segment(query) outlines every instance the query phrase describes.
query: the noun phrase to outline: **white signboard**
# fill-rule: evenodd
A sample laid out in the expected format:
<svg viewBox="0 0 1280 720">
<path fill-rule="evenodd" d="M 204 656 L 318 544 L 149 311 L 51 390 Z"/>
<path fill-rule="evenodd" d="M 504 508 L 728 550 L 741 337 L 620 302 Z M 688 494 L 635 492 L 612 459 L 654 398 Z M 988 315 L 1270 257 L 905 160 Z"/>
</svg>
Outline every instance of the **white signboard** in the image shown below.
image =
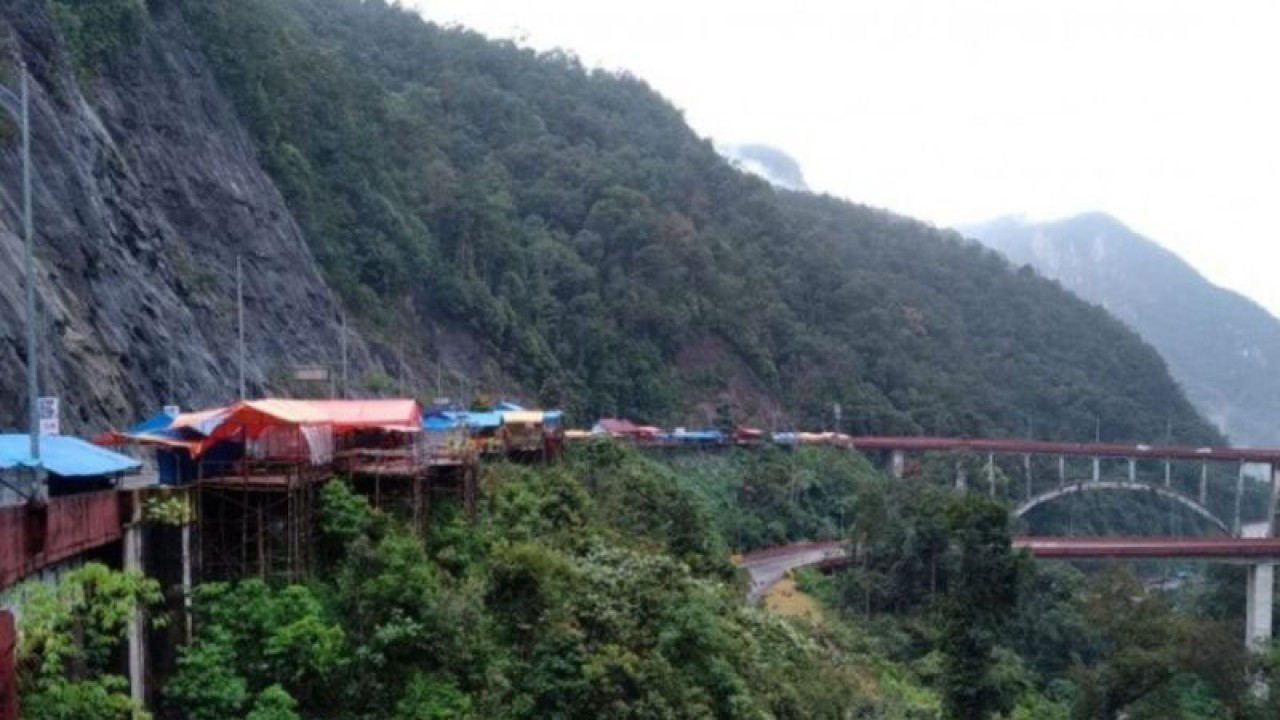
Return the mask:
<svg viewBox="0 0 1280 720">
<path fill-rule="evenodd" d="M 59 408 L 59 397 L 41 397 L 36 400 L 39 419 L 39 431 L 41 435 L 60 435 Z"/>
<path fill-rule="evenodd" d="M 176 405 L 166 405 L 163 409 L 164 414 L 172 418 L 176 418 L 181 413 L 180 406 Z"/>
</svg>

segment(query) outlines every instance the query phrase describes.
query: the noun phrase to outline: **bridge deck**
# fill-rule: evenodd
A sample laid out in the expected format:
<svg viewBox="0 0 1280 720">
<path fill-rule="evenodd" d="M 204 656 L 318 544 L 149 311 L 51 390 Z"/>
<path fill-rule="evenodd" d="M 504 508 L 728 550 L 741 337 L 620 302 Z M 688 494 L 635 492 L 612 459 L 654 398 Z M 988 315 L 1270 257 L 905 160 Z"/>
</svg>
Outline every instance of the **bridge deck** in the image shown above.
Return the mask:
<svg viewBox="0 0 1280 720">
<path fill-rule="evenodd" d="M 1198 537 L 1194 538 L 1138 537 L 1038 537 L 1022 536 L 1014 539 L 1015 547 L 1028 549 L 1036 558 L 1055 559 L 1157 559 L 1172 558 L 1229 561 L 1280 561 L 1280 538 Z"/>
<path fill-rule="evenodd" d="M 847 441 L 859 450 L 875 450 L 920 452 L 925 451 L 958 451 L 1061 456 L 1183 460 L 1232 461 L 1253 463 L 1280 464 L 1280 449 L 1192 447 L 1137 444 L 1056 442 L 1020 439 L 927 437 L 905 436 L 853 436 Z"/>
</svg>

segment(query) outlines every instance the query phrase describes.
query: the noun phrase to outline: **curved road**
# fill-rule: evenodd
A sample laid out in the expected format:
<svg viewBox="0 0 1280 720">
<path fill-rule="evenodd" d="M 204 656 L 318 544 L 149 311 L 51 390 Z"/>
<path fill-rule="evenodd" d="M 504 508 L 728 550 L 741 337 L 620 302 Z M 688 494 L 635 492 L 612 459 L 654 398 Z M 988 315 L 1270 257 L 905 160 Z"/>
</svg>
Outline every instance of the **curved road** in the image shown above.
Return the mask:
<svg viewBox="0 0 1280 720">
<path fill-rule="evenodd" d="M 819 566 L 834 560 L 843 560 L 847 553 L 843 543 L 839 541 L 798 544 L 765 549 L 743 555 L 738 564 L 749 572 L 751 581 L 748 597 L 748 601 L 753 604 L 758 603 L 769 589 L 791 571 L 796 569 Z"/>
</svg>

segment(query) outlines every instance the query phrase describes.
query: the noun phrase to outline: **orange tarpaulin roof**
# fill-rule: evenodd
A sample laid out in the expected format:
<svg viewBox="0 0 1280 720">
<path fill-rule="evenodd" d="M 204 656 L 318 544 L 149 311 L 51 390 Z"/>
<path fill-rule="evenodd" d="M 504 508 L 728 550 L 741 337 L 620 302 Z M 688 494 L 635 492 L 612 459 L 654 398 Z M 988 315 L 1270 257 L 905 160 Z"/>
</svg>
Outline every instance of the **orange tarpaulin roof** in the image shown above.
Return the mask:
<svg viewBox="0 0 1280 720">
<path fill-rule="evenodd" d="M 359 429 L 399 429 L 415 431 L 421 429 L 421 411 L 418 402 L 412 399 L 376 399 L 374 400 L 328 400 L 310 401 L 316 408 L 326 415 L 336 431 Z"/>
<path fill-rule="evenodd" d="M 307 400 L 271 399 L 242 401 L 228 408 L 225 415 L 209 435 L 210 440 L 228 438 L 238 435 L 244 438 L 253 438 L 259 435 L 262 430 L 269 427 L 293 425 L 321 425 L 329 423 L 329 417 Z"/>
</svg>

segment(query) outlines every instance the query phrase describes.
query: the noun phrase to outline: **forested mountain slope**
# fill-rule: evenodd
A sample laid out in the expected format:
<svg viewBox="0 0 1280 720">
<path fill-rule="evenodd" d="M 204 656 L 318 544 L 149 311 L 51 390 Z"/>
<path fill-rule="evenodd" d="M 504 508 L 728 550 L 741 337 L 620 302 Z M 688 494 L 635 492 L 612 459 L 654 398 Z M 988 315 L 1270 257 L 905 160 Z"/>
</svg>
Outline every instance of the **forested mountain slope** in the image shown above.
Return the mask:
<svg viewBox="0 0 1280 720">
<path fill-rule="evenodd" d="M 1088 300 L 1099 304 L 1134 329 L 1160 352 L 1191 401 L 1237 444 L 1269 446 L 1280 444 L 1280 380 L 1275 373 L 1280 356 L 1280 321 L 1256 303 L 1232 291 L 1213 285 L 1185 261 L 1105 214 L 1091 213 L 1039 224 L 1007 217 L 963 230 L 1006 255 L 1015 263 L 1028 265 Z"/>
<path fill-rule="evenodd" d="M 115 107 L 100 87 L 126 83 L 151 61 L 142 51 L 161 42 L 189 59 L 192 76 L 212 75 L 237 110 L 275 187 L 245 193 L 251 203 L 281 193 L 302 234 L 326 281 L 366 335 L 402 353 L 421 378 L 410 389 L 434 395 L 431 367 L 438 357 L 451 373 L 462 346 L 488 376 L 470 390 L 513 390 L 568 409 L 580 420 L 612 412 L 657 421 L 700 423 L 724 415 L 767 425 L 829 426 L 833 402 L 843 405 L 845 429 L 858 432 L 1025 433 L 1061 438 L 1091 437 L 1098 417 L 1107 440 L 1162 437 L 1168 419 L 1179 438 L 1212 443 L 1218 436 L 1189 406 L 1154 352 L 1108 315 L 954 234 L 885 212 L 813 195 L 780 191 L 731 167 L 687 127 L 679 111 L 634 77 L 585 69 L 570 55 L 537 53 L 428 23 L 386 3 L 349 0 L 245 0 L 229 3 L 151 1 L 136 41 L 118 42 L 120 14 L 141 0 L 55 0 L 64 33 L 92 82 L 86 105 Z M 206 268 L 225 303 L 233 251 L 258 241 L 250 227 L 222 234 Z M 121 362 L 121 373 L 154 377 L 154 365 Z M 183 169 L 220 178 L 218 167 L 197 159 Z M 110 238 L 129 257 L 127 228 Z M 137 122 L 114 131 L 120 138 L 151 125 Z M 164 197 L 166 182 L 155 182 L 145 196 Z M 216 132 L 240 132 L 220 115 Z M 210 107 L 219 105 L 218 91 L 208 87 Z M 199 106 L 173 112 L 202 114 Z"/>
</svg>

